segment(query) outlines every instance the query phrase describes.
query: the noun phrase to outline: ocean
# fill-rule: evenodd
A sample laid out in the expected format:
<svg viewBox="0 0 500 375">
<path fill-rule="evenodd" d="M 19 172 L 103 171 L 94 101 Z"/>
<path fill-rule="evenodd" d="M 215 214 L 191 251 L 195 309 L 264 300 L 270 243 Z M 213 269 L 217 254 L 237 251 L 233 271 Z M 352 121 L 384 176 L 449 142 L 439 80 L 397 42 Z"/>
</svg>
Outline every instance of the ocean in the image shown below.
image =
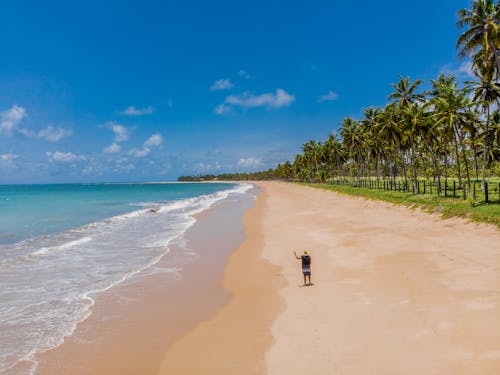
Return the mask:
<svg viewBox="0 0 500 375">
<path fill-rule="evenodd" d="M 168 183 L 164 184 L 72 184 L 50 185 L 5 185 L 0 187 L 0 373 L 6 373 L 21 361 L 33 361 L 32 372 L 36 369 L 35 355 L 62 344 L 64 337 L 71 334 L 78 323 L 90 316 L 94 302 L 93 295 L 131 278 L 156 272 L 178 272 L 174 269 L 158 269 L 155 265 L 163 257 L 169 256 L 169 244 L 181 240 L 183 235 L 196 221 L 195 215 L 208 209 L 218 202 L 245 196 L 252 191 L 252 186 L 247 184 L 204 183 Z"/>
</svg>

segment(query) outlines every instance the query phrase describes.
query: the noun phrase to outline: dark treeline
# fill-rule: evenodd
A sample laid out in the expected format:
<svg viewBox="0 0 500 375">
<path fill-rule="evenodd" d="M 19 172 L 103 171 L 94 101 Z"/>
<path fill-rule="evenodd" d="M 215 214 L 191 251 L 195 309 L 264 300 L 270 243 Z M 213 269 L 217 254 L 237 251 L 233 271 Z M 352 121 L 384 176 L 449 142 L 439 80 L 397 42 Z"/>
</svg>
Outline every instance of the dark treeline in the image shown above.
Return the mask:
<svg viewBox="0 0 500 375">
<path fill-rule="evenodd" d="M 303 144 L 301 153 L 291 162 L 280 164 L 274 169 L 263 172 L 199 176 L 204 180 L 293 179 L 312 182 L 324 182 L 331 178 L 341 176 L 353 178 L 404 179 L 407 184 L 415 184 L 419 178 L 431 179 L 440 186 L 441 180 L 451 177 L 458 180 L 459 185 L 466 184 L 470 187 L 471 181 L 480 180 L 484 183 L 489 176 L 500 176 L 500 113 L 498 105 L 500 94 L 499 80 L 500 72 L 500 5 L 492 0 L 475 0 L 470 9 L 463 9 L 458 12 L 458 27 L 464 30 L 457 40 L 458 56 L 471 58 L 474 79 L 460 84 L 453 75 L 440 75 L 430 82 L 430 91 L 421 90 L 422 81 L 402 77 L 394 85 L 386 106 L 366 108 L 361 119 L 345 118 L 337 131 L 322 141 L 311 140 Z M 183 176 L 178 179 L 184 181 L 197 179 Z"/>
<path fill-rule="evenodd" d="M 179 176 L 178 181 L 186 182 L 203 181 L 213 181 L 217 180 L 224 181 L 231 181 L 254 180 L 266 180 L 279 179 L 283 179 L 286 177 L 281 177 L 276 173 L 276 169 L 268 169 L 270 170 L 248 173 L 228 173 L 215 175 L 211 174 L 195 176 Z"/>
</svg>

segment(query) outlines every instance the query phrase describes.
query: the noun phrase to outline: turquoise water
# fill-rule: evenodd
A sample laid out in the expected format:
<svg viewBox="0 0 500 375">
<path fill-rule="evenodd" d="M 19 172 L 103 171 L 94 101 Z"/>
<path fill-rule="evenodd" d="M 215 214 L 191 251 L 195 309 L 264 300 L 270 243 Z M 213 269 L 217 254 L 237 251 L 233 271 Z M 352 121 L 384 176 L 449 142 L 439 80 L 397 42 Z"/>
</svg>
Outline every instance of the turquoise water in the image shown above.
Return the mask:
<svg viewBox="0 0 500 375">
<path fill-rule="evenodd" d="M 255 190 L 248 184 L 124 184 L 0 186 L 0 374 L 18 374 L 17 366 L 28 361 L 32 373 L 36 372 L 36 354 L 62 344 L 64 338 L 75 330 L 77 324 L 88 317 L 94 304 L 93 296 L 131 278 L 159 272 L 181 272 L 176 266 L 180 252 L 170 252 L 170 244 L 183 244 L 183 233 L 197 221 L 197 215 L 221 201 L 231 202 L 253 194 Z M 157 264 L 163 258 L 165 267 Z"/>
<path fill-rule="evenodd" d="M 87 224 L 98 220 L 132 211 L 151 203 L 160 203 L 175 200 L 184 199 L 227 189 L 234 185 L 218 183 L 210 184 L 173 184 L 71 184 L 49 185 L 0 185 L 0 244 L 10 244 L 28 238 L 62 231 Z"/>
</svg>

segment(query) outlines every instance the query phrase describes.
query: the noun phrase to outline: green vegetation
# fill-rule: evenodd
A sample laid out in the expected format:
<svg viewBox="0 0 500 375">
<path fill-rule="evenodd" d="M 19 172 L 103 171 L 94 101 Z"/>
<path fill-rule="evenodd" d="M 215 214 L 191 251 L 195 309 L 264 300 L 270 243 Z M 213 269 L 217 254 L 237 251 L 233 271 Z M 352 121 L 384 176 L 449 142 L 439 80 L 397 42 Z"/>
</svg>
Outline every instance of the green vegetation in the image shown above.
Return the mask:
<svg viewBox="0 0 500 375">
<path fill-rule="evenodd" d="M 395 203 L 414 204 L 430 209 L 440 208 L 445 215 L 469 216 L 474 220 L 499 223 L 500 207 L 486 203 L 500 202 L 498 181 L 494 178 L 500 176 L 500 5 L 492 0 L 474 0 L 471 9 L 463 9 L 458 12 L 457 26 L 464 31 L 457 40 L 458 56 L 470 58 L 474 80 L 460 84 L 453 75 L 440 75 L 430 82 L 431 89 L 427 91 L 419 90 L 423 81 L 402 77 L 394 85 L 385 107 L 370 107 L 364 110 L 364 116 L 357 120 L 346 116 L 337 131 L 323 141 L 310 140 L 302 145 L 302 153 L 296 155 L 293 163 L 287 161 L 268 171 L 243 174 L 228 174 L 216 176 L 203 176 L 203 180 L 216 179 L 232 180 L 267 179 L 293 180 L 320 184 L 333 190 L 387 200 Z M 454 185 L 455 198 L 448 198 L 450 187 Z M 421 186 L 429 186 L 429 190 L 422 191 Z M 180 180 L 194 179 L 181 176 Z"/>
<path fill-rule="evenodd" d="M 267 171 L 256 172 L 250 173 L 228 173 L 216 175 L 211 174 L 195 176 L 182 176 L 178 177 L 178 181 L 186 182 L 201 181 L 214 181 L 218 180 L 225 181 L 235 181 L 262 180 L 276 180 L 281 178 L 277 177 L 276 173 L 274 169 L 270 169 Z"/>
</svg>

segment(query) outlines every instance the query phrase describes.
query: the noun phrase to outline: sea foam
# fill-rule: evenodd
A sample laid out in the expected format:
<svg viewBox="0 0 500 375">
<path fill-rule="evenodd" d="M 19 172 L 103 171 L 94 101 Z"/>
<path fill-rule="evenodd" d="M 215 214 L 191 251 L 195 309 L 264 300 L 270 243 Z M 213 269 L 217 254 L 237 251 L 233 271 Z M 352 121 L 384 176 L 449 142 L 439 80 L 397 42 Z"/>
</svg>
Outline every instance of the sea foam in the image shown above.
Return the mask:
<svg viewBox="0 0 500 375">
<path fill-rule="evenodd" d="M 65 337 L 73 333 L 78 323 L 86 319 L 91 313 L 94 302 L 93 295 L 106 290 L 135 276 L 149 274 L 153 272 L 179 272 L 176 267 L 160 268 L 154 266 L 169 253 L 169 245 L 175 240 L 181 239 L 186 230 L 196 222 L 195 215 L 208 209 L 216 203 L 229 197 L 246 193 L 253 186 L 241 183 L 230 189 L 190 198 L 167 202 L 140 202 L 131 204 L 140 209 L 62 232 L 29 239 L 0 247 L 2 258 L 0 262 L 0 328 L 2 339 L 0 343 L 0 373 L 11 373 L 20 362 L 30 363 L 32 370 L 36 369 L 35 355 L 62 344 Z"/>
</svg>

